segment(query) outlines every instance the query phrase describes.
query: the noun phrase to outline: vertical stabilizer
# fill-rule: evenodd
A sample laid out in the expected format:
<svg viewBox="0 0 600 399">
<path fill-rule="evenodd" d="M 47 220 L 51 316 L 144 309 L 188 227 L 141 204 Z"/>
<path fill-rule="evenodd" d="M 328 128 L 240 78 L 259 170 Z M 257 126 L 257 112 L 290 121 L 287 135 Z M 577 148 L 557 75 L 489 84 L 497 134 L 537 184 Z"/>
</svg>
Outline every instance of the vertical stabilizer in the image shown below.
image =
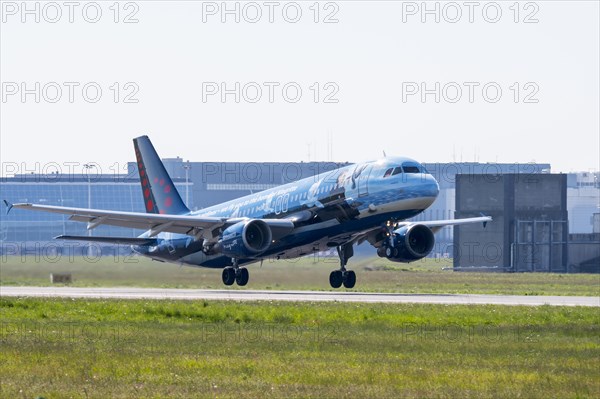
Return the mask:
<svg viewBox="0 0 600 399">
<path fill-rule="evenodd" d="M 146 211 L 149 213 L 172 214 L 185 214 L 190 212 L 182 200 L 163 164 L 155 150 L 150 140 L 147 136 L 141 136 L 133 140 Z"/>
</svg>

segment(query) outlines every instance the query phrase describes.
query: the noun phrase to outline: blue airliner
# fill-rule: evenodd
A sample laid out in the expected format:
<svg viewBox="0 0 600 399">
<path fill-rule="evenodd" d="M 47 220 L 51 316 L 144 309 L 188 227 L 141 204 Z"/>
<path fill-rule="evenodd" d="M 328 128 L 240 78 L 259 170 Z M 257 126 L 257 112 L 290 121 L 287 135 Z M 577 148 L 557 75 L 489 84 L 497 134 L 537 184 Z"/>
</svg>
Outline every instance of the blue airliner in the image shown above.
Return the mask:
<svg viewBox="0 0 600 399">
<path fill-rule="evenodd" d="M 339 269 L 332 271 L 329 278 L 332 288 L 354 288 L 357 274 L 345 268 L 353 253 L 353 245 L 367 241 L 375 247 L 378 255 L 395 262 L 411 262 L 427 256 L 435 245 L 434 233 L 446 226 L 491 221 L 491 217 L 485 216 L 461 219 L 418 222 L 405 221 L 423 212 L 434 202 L 439 192 L 438 183 L 419 162 L 403 157 L 386 157 L 381 160 L 351 165 L 193 212 L 189 210 L 181 198 L 148 137 L 143 136 L 133 139 L 146 213 L 110 211 L 22 203 L 13 205 L 5 201 L 9 209 L 14 208 L 69 214 L 71 220 L 86 222 L 88 230 L 104 224 L 147 230 L 137 238 L 85 236 L 58 236 L 57 239 L 90 241 L 131 245 L 135 252 L 153 259 L 187 265 L 223 269 L 222 280 L 225 285 L 247 285 L 250 275 L 245 265 L 267 259 L 291 259 L 336 247 L 340 262 Z"/>
</svg>

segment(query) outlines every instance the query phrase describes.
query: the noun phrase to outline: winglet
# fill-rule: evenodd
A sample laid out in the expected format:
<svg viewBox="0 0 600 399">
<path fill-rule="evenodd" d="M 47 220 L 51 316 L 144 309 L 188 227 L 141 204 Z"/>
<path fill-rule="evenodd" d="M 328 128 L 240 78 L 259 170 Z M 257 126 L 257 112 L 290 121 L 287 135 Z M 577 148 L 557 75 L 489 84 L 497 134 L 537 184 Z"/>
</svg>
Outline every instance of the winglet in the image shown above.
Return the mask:
<svg viewBox="0 0 600 399">
<path fill-rule="evenodd" d="M 13 204 L 7 201 L 8 200 L 3 200 L 3 201 L 6 205 L 8 208 L 6 214 L 8 214 L 13 207 Z"/>
<path fill-rule="evenodd" d="M 486 228 L 488 221 L 484 221 L 483 224 L 483 228 Z M 479 214 L 483 217 L 487 217 L 488 216 L 483 213 L 481 213 Z"/>
</svg>

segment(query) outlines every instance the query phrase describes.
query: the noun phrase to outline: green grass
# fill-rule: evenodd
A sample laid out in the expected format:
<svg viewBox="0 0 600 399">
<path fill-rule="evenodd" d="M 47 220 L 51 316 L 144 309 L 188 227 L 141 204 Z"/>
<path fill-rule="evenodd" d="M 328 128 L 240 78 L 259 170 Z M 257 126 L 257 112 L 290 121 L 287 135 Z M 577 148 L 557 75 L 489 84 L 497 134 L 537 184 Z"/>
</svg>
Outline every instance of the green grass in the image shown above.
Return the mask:
<svg viewBox="0 0 600 399">
<path fill-rule="evenodd" d="M 33 299 L 1 298 L 0 396 L 9 398 L 62 397 L 88 398 L 209 397 L 308 397 L 479 398 L 483 397 L 530 398 L 600 398 L 600 323 L 598 309 L 571 307 L 453 306 L 414 304 L 276 303 L 189 301 Z"/>
<path fill-rule="evenodd" d="M 452 260 L 446 259 L 439 260 L 427 259 L 409 264 L 393 263 L 381 258 L 352 258 L 349 267 L 357 272 L 357 291 L 415 293 L 445 293 L 596 296 L 600 295 L 600 275 L 594 274 L 456 272 L 442 269 L 452 267 Z M 73 274 L 73 286 L 122 286 L 180 288 L 223 288 L 220 270 L 189 267 L 152 261 L 146 258 L 135 257 L 103 258 L 94 263 L 83 258 L 62 257 L 56 261 L 29 256 L 23 260 L 19 257 L 8 257 L 1 260 L 0 267 L 0 285 L 50 285 L 49 276 L 51 272 L 69 272 Z M 258 263 L 249 266 L 251 280 L 245 289 L 330 290 L 328 279 L 330 271 L 338 267 L 337 258 L 322 258 L 318 260 L 310 257 L 288 261 L 265 261 L 262 266 Z M 229 289 L 240 289 L 235 285 Z"/>
</svg>

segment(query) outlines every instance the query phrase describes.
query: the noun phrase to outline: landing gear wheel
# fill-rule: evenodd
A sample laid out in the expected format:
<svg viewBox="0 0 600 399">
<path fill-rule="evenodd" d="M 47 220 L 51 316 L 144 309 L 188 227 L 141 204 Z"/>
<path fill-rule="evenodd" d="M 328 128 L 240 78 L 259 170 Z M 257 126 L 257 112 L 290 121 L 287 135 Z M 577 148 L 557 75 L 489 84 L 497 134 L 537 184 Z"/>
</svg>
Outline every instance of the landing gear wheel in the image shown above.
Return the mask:
<svg viewBox="0 0 600 399">
<path fill-rule="evenodd" d="M 245 268 L 239 268 L 236 273 L 235 278 L 236 283 L 240 286 L 244 286 L 248 283 L 249 279 L 249 273 L 247 269 Z"/>
<path fill-rule="evenodd" d="M 338 288 L 342 285 L 344 278 L 343 279 L 343 274 L 341 270 L 334 270 L 336 271 L 332 271 L 329 278 L 330 284 L 332 288 Z"/>
<path fill-rule="evenodd" d="M 356 282 L 356 276 L 355 272 L 351 270 L 347 270 L 343 275 L 343 283 L 344 287 L 350 289 L 354 287 Z"/>
<path fill-rule="evenodd" d="M 236 279 L 236 273 L 234 268 L 232 267 L 225 267 L 223 270 L 222 275 L 222 279 L 224 284 L 228 286 L 232 285 Z"/>
<path fill-rule="evenodd" d="M 353 243 L 352 241 L 341 245 L 337 247 L 337 250 L 340 261 L 340 269 L 331 272 L 330 277 L 330 285 L 334 288 L 339 288 L 343 283 L 346 288 L 350 288 L 354 287 L 356 280 L 356 274 L 352 271 L 347 271 L 346 267 L 348 259 L 352 257 L 354 253 L 353 247 Z"/>
</svg>

